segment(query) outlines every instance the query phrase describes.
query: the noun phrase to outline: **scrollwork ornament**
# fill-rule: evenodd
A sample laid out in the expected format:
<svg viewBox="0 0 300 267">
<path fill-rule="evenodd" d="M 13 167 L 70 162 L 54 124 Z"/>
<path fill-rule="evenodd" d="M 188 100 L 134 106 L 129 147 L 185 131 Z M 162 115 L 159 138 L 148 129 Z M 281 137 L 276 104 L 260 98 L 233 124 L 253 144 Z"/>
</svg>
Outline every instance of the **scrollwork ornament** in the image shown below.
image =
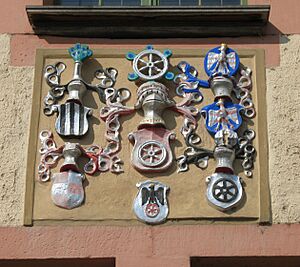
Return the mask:
<svg viewBox="0 0 300 267">
<path fill-rule="evenodd" d="M 173 109 L 184 116 L 183 124 L 181 129 L 181 133 L 184 138 L 187 147 L 182 155 L 177 158 L 178 172 L 184 172 L 188 170 L 190 164 L 194 164 L 198 167 L 202 169 L 207 167 L 209 157 L 212 157 L 213 153 L 212 151 L 205 149 L 200 146 L 201 142 L 201 138 L 196 132 L 198 125 L 197 120 L 199 116 L 200 112 L 193 104 L 200 104 L 203 100 L 203 96 L 199 88 L 200 87 L 206 88 L 210 86 L 207 81 L 200 80 L 197 78 L 198 74 L 197 70 L 192 66 L 186 62 L 182 61 L 176 66 L 183 72 L 175 77 L 174 81 L 177 85 L 176 91 L 177 95 L 183 97 L 182 101 L 176 105 Z"/>
<path fill-rule="evenodd" d="M 134 108 L 127 107 L 123 104 L 130 98 L 130 91 L 125 88 L 115 89 L 111 87 L 104 91 L 105 96 L 106 106 L 100 110 L 100 117 L 106 124 L 106 131 L 105 136 L 107 141 L 107 145 L 99 155 L 99 169 L 101 172 L 110 170 L 115 173 L 119 173 L 123 172 L 122 166 L 123 162 L 117 155 L 121 148 L 120 139 L 120 129 L 121 125 L 119 120 L 120 116 L 128 115 L 134 112 Z"/>
<path fill-rule="evenodd" d="M 238 140 L 238 148 L 236 152 L 236 158 L 238 159 L 242 159 L 242 166 L 244 170 L 244 174 L 248 177 L 252 177 L 253 174 L 252 171 L 254 165 L 254 161 L 256 153 L 255 147 L 253 145 L 253 141 L 255 137 L 255 131 L 251 129 L 246 129 L 243 134 Z"/>
<path fill-rule="evenodd" d="M 240 68 L 240 77 L 233 90 L 236 96 L 240 101 L 239 104 L 243 106 L 244 110 L 243 115 L 246 117 L 251 119 L 255 117 L 256 113 L 251 94 L 252 86 L 252 81 L 251 76 L 252 72 L 250 68 L 242 66 Z"/>
</svg>

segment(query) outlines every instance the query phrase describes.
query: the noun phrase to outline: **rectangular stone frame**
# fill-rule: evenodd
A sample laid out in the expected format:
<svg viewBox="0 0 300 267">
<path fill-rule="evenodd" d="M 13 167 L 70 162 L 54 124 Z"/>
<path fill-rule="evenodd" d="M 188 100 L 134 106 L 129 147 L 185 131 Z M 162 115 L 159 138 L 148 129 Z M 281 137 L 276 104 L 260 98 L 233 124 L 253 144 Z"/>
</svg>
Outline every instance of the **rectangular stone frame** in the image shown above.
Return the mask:
<svg viewBox="0 0 300 267">
<path fill-rule="evenodd" d="M 256 90 L 259 90 L 255 105 L 257 114 L 256 123 L 257 134 L 255 147 L 257 151 L 256 166 L 259 177 L 259 185 L 260 190 L 258 203 L 259 209 L 257 218 L 250 218 L 244 217 L 238 218 L 233 216 L 233 219 L 227 216 L 222 219 L 218 218 L 179 218 L 172 221 L 168 221 L 167 224 L 193 224 L 217 222 L 224 223 L 269 223 L 271 218 L 270 207 L 270 197 L 268 179 L 268 146 L 267 131 L 266 108 L 266 90 L 264 56 L 264 50 L 260 49 L 252 50 L 236 50 L 242 59 L 252 59 L 254 62 L 256 85 Z M 55 58 L 64 60 L 70 58 L 65 49 L 38 49 L 36 56 L 34 90 L 33 94 L 32 105 L 27 161 L 25 202 L 24 225 L 41 224 L 56 224 L 67 223 L 71 221 L 63 219 L 59 220 L 34 220 L 33 214 L 35 182 L 36 176 L 35 169 L 37 165 L 36 156 L 38 152 L 40 115 L 43 96 L 41 91 L 43 80 L 42 74 L 45 60 Z M 118 59 L 122 58 L 126 61 L 124 56 L 130 49 L 94 49 L 94 58 L 112 58 Z M 173 52 L 172 58 L 203 58 L 207 51 L 196 49 L 174 49 L 170 46 Z M 71 224 L 87 224 L 94 223 L 115 224 L 114 220 L 83 220 L 72 221 Z M 121 220 L 117 224 L 134 224 L 137 222 L 119 219 Z M 210 160 L 209 165 L 214 166 L 213 160 Z M 116 88 L 122 87 L 122 84 L 117 84 Z M 195 65 L 198 70 L 204 72 L 199 67 Z M 198 128 L 203 126 L 200 121 Z M 128 160 L 124 164 L 131 164 Z M 182 125 L 177 125 L 178 130 Z M 144 176 L 144 181 L 148 178 Z M 123 140 L 127 137 L 123 136 Z M 132 206 L 132 203 L 127 204 Z"/>
</svg>

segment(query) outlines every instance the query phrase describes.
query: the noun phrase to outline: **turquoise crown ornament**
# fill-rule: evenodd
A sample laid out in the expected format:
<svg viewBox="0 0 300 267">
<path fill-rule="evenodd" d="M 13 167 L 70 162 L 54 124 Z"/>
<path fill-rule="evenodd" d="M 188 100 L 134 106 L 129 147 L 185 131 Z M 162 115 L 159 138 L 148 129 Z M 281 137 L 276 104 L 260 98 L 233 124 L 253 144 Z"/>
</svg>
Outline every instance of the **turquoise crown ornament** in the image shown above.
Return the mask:
<svg viewBox="0 0 300 267">
<path fill-rule="evenodd" d="M 76 62 L 82 62 L 86 59 L 92 56 L 93 54 L 92 50 L 90 50 L 88 46 L 78 43 L 74 45 L 75 46 L 68 49 L 70 55 L 74 60 Z"/>
</svg>

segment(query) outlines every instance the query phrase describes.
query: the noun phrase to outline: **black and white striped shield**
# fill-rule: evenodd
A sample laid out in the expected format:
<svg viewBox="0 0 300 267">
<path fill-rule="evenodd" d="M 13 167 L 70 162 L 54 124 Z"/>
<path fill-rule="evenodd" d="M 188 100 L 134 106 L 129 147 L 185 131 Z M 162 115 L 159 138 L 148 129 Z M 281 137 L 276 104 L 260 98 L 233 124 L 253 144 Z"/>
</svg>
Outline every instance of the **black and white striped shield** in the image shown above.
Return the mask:
<svg viewBox="0 0 300 267">
<path fill-rule="evenodd" d="M 63 104 L 58 107 L 58 115 L 55 126 L 57 133 L 62 136 L 84 136 L 87 132 L 89 127 L 87 117 L 91 113 L 91 109 L 88 108 L 80 104 L 73 102 L 68 102 Z"/>
</svg>

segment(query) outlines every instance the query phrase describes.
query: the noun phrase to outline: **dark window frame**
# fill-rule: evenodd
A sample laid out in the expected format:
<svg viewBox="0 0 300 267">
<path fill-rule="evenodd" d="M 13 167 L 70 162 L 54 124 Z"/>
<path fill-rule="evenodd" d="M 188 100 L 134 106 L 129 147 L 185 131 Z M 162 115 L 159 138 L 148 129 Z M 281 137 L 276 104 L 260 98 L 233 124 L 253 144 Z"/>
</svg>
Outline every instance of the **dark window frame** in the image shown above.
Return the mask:
<svg viewBox="0 0 300 267">
<path fill-rule="evenodd" d="M 260 36 L 264 34 L 269 17 L 270 9 L 270 5 L 217 6 L 175 6 L 171 7 L 165 6 L 133 6 L 121 7 L 99 6 L 58 6 L 52 5 L 54 0 L 44 0 L 44 5 L 34 6 L 26 6 L 27 15 L 35 33 L 39 35 L 50 35 L 70 37 L 128 38 L 136 38 L 140 39 L 149 38 L 188 38 L 213 37 Z"/>
<path fill-rule="evenodd" d="M 158 3 L 162 0 L 140 0 L 141 4 L 140 6 L 160 6 L 160 3 Z M 60 0 L 44 0 L 44 5 L 60 5 L 56 2 Z M 240 4 L 239 5 L 244 6 L 242 5 L 247 5 L 248 0 L 240 0 Z M 198 0 L 198 2 L 197 6 L 209 6 L 207 5 L 203 5 L 201 2 L 204 0 Z M 103 0 L 98 0 L 98 6 L 103 6 Z M 178 0 L 179 2 L 179 5 L 175 5 L 178 6 L 186 6 L 181 4 L 180 5 L 180 1 L 182 1 L 182 0 Z M 222 4 L 220 5 L 217 6 L 227 6 Z M 85 6 L 83 5 L 75 5 L 78 6 Z M 223 2 L 225 0 L 219 0 Z M 237 6 L 239 6 L 238 5 L 234 5 Z M 124 6 L 125 8 L 125 5 Z"/>
</svg>

